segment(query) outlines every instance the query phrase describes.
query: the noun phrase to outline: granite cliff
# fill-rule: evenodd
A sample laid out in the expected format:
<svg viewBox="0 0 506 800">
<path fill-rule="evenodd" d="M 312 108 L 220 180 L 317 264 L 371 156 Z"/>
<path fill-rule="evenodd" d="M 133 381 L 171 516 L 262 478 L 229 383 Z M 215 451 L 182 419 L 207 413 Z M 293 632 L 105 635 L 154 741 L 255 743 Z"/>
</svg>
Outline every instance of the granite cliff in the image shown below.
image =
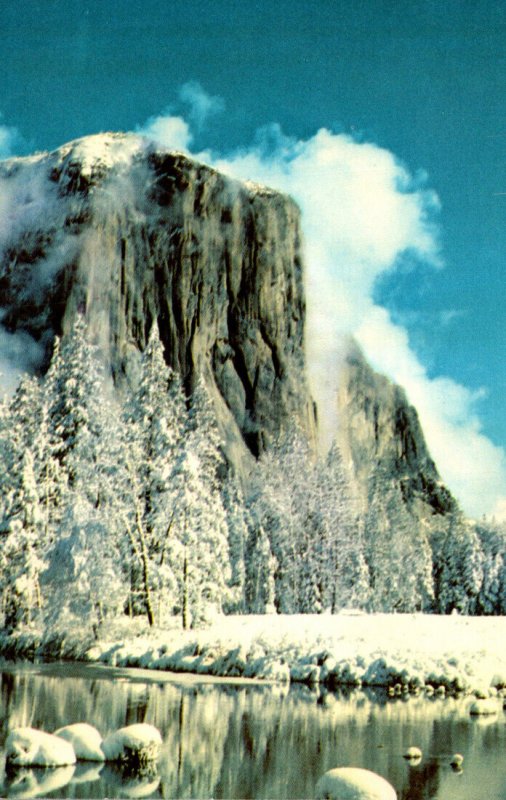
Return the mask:
<svg viewBox="0 0 506 800">
<path fill-rule="evenodd" d="M 198 375 L 203 375 L 212 394 L 229 454 L 236 461 L 249 452 L 258 456 L 287 418 L 297 418 L 312 439 L 315 434 L 315 412 L 306 384 L 303 346 L 305 309 L 299 211 L 292 199 L 260 186 L 236 182 L 181 154 L 159 149 L 136 135 L 105 134 L 77 140 L 51 153 L 7 160 L 0 165 L 0 193 L 6 207 L 0 227 L 0 303 L 4 330 L 37 343 L 38 369 L 46 369 L 54 336 L 68 332 L 77 311 L 85 311 L 119 386 L 130 381 L 154 320 L 158 323 L 168 363 L 182 375 L 189 393 Z"/>
<path fill-rule="evenodd" d="M 406 505 L 416 517 L 425 517 L 446 514 L 456 510 L 456 502 L 442 481 L 435 464 L 430 455 L 416 409 L 409 403 L 403 388 L 393 383 L 384 376 L 375 372 L 368 363 L 356 342 L 349 340 L 346 360 L 341 373 L 338 397 L 339 430 L 338 439 L 343 455 L 352 466 L 365 502 L 370 486 L 370 481 L 377 466 L 399 483 Z"/>
</svg>

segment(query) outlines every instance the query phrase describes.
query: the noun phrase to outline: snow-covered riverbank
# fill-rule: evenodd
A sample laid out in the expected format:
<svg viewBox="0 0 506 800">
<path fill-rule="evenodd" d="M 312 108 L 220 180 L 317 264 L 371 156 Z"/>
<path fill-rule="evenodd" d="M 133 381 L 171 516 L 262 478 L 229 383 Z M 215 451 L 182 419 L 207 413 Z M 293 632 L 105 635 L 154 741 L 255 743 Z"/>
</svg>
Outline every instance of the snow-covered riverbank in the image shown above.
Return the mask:
<svg viewBox="0 0 506 800">
<path fill-rule="evenodd" d="M 170 630 L 109 637 L 92 645 L 64 642 L 57 652 L 49 644 L 39 649 L 38 654 L 47 657 L 64 657 L 125 667 L 134 667 L 230 677 L 254 678 L 279 682 L 300 682 L 332 688 L 342 685 L 397 686 L 414 691 L 422 687 L 433 687 L 437 693 L 480 690 L 488 694 L 490 687 L 501 689 L 506 686 L 506 617 L 485 617 L 367 614 L 348 612 L 336 615 L 256 616 L 219 617 L 209 628 L 193 631 Z M 9 654 L 20 656 L 27 652 L 28 639 L 25 635 L 18 640 Z"/>
</svg>

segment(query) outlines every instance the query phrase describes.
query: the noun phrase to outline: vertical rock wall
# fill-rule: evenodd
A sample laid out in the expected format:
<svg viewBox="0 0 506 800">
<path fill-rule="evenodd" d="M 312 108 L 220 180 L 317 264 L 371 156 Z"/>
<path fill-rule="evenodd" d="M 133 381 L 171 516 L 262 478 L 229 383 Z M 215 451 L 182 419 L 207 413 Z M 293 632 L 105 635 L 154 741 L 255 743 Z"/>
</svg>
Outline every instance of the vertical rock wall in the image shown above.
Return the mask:
<svg viewBox="0 0 506 800">
<path fill-rule="evenodd" d="M 11 332 L 25 331 L 42 345 L 42 369 L 46 365 L 53 335 L 67 332 L 78 310 L 86 312 L 119 386 L 128 386 L 154 320 L 158 323 L 168 363 L 182 374 L 188 392 L 202 374 L 214 398 L 220 424 L 232 458 L 238 459 L 245 443 L 250 453 L 257 456 L 287 421 L 296 418 L 314 438 L 314 410 L 306 385 L 303 342 L 305 311 L 299 213 L 292 200 L 265 188 L 236 182 L 180 154 L 157 150 L 138 137 L 110 134 L 80 140 L 48 155 L 4 162 L 0 175 L 3 187 L 10 187 L 17 224 L 0 241 L 0 304 L 3 308 L 3 326 Z M 35 216 L 25 200 L 31 189 L 46 211 Z"/>
</svg>

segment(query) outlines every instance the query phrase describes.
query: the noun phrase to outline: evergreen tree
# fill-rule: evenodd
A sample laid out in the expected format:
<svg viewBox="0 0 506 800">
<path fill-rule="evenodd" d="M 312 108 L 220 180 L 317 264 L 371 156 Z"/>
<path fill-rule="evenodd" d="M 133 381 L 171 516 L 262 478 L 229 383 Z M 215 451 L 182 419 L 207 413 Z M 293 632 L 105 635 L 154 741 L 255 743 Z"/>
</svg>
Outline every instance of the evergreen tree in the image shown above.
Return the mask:
<svg viewBox="0 0 506 800">
<path fill-rule="evenodd" d="M 218 491 L 226 476 L 226 465 L 222 449 L 222 439 L 218 426 L 213 403 L 203 379 L 199 378 L 191 397 L 186 434 L 189 438 L 190 445 L 198 454 L 201 465 L 203 477 L 211 491 Z"/>
<path fill-rule="evenodd" d="M 178 587 L 177 598 L 184 628 L 197 625 L 205 618 L 211 608 L 221 611 L 222 604 L 227 595 L 227 588 L 230 578 L 230 566 L 225 515 L 219 492 L 211 490 L 197 452 L 185 446 L 179 453 L 171 478 L 173 515 L 170 534 L 167 543 L 167 557 Z"/>
<path fill-rule="evenodd" d="M 23 624 L 30 624 L 36 612 L 40 612 L 42 605 L 40 586 L 40 575 L 45 565 L 43 558 L 43 523 L 41 508 L 33 466 L 33 456 L 28 448 L 23 455 L 19 478 L 14 494 L 13 506 L 2 548 L 2 566 L 1 583 L 4 600 L 4 625 L 7 630 L 13 630 Z"/>
<path fill-rule="evenodd" d="M 456 512 L 439 521 L 439 525 L 432 537 L 433 555 L 434 582 L 436 589 L 435 608 L 438 613 L 448 614 L 455 610 L 464 614 L 471 614 L 475 613 L 483 578 L 483 554 L 478 536 L 472 525 L 466 522 L 461 513 Z"/>
<path fill-rule="evenodd" d="M 476 611 L 480 614 L 504 614 L 506 610 L 506 526 L 484 520 L 475 525 L 475 529 L 480 542 L 483 557 L 482 564 L 483 577 L 477 601 Z"/>
<path fill-rule="evenodd" d="M 131 610 L 145 612 L 150 625 L 154 625 L 156 608 L 174 601 L 175 581 L 167 555 L 167 543 L 171 536 L 174 518 L 172 477 L 175 461 L 183 442 L 186 408 L 180 380 L 165 363 L 162 343 L 155 323 L 142 357 L 139 384 L 133 399 L 126 411 L 128 484 L 126 489 L 124 518 L 129 542 L 129 569 L 132 593 Z"/>
<path fill-rule="evenodd" d="M 2 517 L 0 522 L 2 567 L 0 580 L 3 602 L 5 625 L 11 630 L 22 624 L 29 623 L 42 605 L 39 576 L 44 567 L 45 537 L 43 513 L 37 470 L 41 447 L 41 393 L 37 379 L 23 376 L 10 404 L 3 409 L 4 432 L 2 446 L 4 470 L 0 479 L 2 500 Z"/>
<path fill-rule="evenodd" d="M 258 614 L 273 613 L 275 609 L 275 582 L 274 577 L 277 567 L 277 563 L 270 546 L 269 538 L 261 525 L 252 525 L 246 544 L 245 551 L 245 599 L 246 609 L 248 613 Z"/>
<path fill-rule="evenodd" d="M 317 555 L 314 545 L 314 532 L 307 526 L 309 515 L 309 500 L 313 468 L 307 442 L 294 425 L 284 432 L 259 461 L 254 489 L 250 499 L 253 515 L 258 521 L 258 526 L 267 534 L 276 565 L 275 582 L 275 600 L 277 610 L 281 613 L 296 613 L 322 610 L 315 570 Z"/>
<path fill-rule="evenodd" d="M 373 482 L 373 490 L 365 519 L 365 535 L 366 557 L 369 568 L 371 585 L 371 602 L 374 609 L 387 612 L 396 611 L 406 612 L 422 610 L 430 607 L 433 595 L 431 552 L 425 531 L 415 521 L 406 508 L 399 485 L 383 472 L 378 471 Z"/>
<path fill-rule="evenodd" d="M 317 466 L 317 507 L 319 519 L 319 544 L 321 563 L 320 569 L 322 589 L 323 606 L 334 612 L 345 606 L 365 608 L 369 601 L 369 573 L 364 552 L 363 535 L 351 488 L 351 480 L 346 471 L 338 446 L 334 442 L 325 459 L 321 460 Z"/>
<path fill-rule="evenodd" d="M 106 600 L 114 586 L 117 603 L 121 603 L 120 575 L 118 571 L 121 529 L 118 524 L 119 514 L 117 485 L 122 467 L 118 445 L 119 420 L 117 410 L 109 398 L 108 383 L 103 373 L 102 362 L 97 349 L 90 340 L 84 318 L 78 317 L 70 333 L 61 346 L 57 344 L 48 379 L 48 406 L 47 419 L 50 453 L 67 481 L 58 485 L 58 512 L 56 534 L 48 552 L 49 565 L 44 577 L 48 589 L 53 595 L 52 608 L 48 609 L 48 622 L 61 625 L 70 620 L 73 609 L 81 608 L 81 622 L 97 625 L 108 611 L 113 612 L 117 604 Z M 112 579 L 113 572 L 118 578 Z"/>
<path fill-rule="evenodd" d="M 230 598 L 225 610 L 231 613 L 245 613 L 245 581 L 246 577 L 245 550 L 248 537 L 247 511 L 244 496 L 238 479 L 234 472 L 230 469 L 222 491 L 223 504 L 227 527 L 231 574 L 229 590 Z"/>
</svg>

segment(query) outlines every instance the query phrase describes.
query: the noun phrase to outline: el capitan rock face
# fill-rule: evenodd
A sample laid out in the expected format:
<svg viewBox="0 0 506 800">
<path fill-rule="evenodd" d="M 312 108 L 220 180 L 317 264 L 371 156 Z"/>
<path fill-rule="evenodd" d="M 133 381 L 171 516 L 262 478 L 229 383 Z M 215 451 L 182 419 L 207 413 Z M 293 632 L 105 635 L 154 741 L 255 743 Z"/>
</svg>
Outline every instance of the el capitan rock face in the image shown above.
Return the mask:
<svg viewBox="0 0 506 800">
<path fill-rule="evenodd" d="M 139 358 L 156 319 L 169 364 L 181 374 L 188 393 L 201 374 L 212 396 L 229 460 L 247 468 L 251 455 L 259 455 L 288 421 L 298 420 L 313 444 L 316 440 L 316 412 L 307 385 L 304 352 L 305 304 L 299 211 L 292 199 L 264 187 L 235 181 L 182 154 L 160 149 L 137 135 L 103 134 L 74 141 L 53 152 L 0 162 L 0 332 L 17 356 L 25 355 L 25 367 L 43 372 L 49 363 L 54 335 L 66 335 L 79 311 L 84 311 L 119 388 L 134 382 Z M 447 513 L 456 503 L 444 487 L 427 449 L 416 411 L 408 404 L 404 391 L 373 371 L 353 344 L 343 371 L 338 401 L 339 445 L 352 464 L 365 494 L 371 469 L 379 464 L 400 483 L 408 506 L 417 514 Z"/>
<path fill-rule="evenodd" d="M 360 487 L 366 497 L 374 468 L 380 466 L 383 472 L 399 483 L 405 503 L 415 516 L 428 516 L 456 511 L 456 502 L 443 483 L 428 450 L 416 409 L 409 404 L 404 389 L 373 370 L 354 341 L 350 339 L 347 357 L 342 370 L 338 398 L 339 430 L 338 439 L 342 452 L 352 465 Z"/>
<path fill-rule="evenodd" d="M 78 140 L 50 153 L 8 160 L 0 164 L 1 195 L 7 208 L 0 226 L 0 302 L 3 328 L 17 336 L 27 334 L 38 343 L 39 369 L 47 367 L 54 335 L 68 332 L 77 311 L 85 311 L 95 334 L 110 363 L 114 379 L 121 385 L 134 376 L 140 352 L 144 347 L 154 320 L 158 321 L 168 363 L 182 375 L 188 392 L 202 373 L 212 394 L 229 453 L 234 458 L 247 447 L 255 456 L 264 449 L 285 420 L 296 418 L 314 438 L 314 409 L 306 384 L 303 344 L 305 308 L 298 209 L 291 199 L 263 187 L 236 182 L 183 155 L 159 149 L 136 135 L 105 134 Z"/>
</svg>

